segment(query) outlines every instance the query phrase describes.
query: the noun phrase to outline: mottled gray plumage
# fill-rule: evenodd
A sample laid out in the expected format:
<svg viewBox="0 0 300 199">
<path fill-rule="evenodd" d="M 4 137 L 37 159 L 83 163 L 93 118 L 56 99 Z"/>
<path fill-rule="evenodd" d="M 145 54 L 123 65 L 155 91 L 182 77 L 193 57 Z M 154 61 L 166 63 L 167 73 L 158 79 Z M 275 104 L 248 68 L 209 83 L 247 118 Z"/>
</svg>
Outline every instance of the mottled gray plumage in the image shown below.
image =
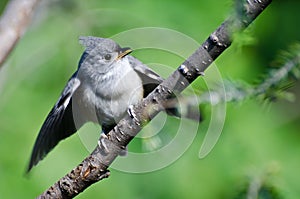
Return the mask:
<svg viewBox="0 0 300 199">
<path fill-rule="evenodd" d="M 136 103 L 151 92 L 162 80 L 162 78 L 134 57 L 127 55 L 132 51 L 128 48 L 121 48 L 117 43 L 110 39 L 100 38 L 88 36 L 89 37 L 80 37 L 79 41 L 85 47 L 85 51 L 81 57 L 77 71 L 73 75 L 67 83 L 60 97 L 48 115 L 39 133 L 34 146 L 28 168 L 28 171 L 42 159 L 57 145 L 59 141 L 73 134 L 85 123 L 90 121 L 101 124 L 103 133 L 108 133 L 124 115 L 129 105 Z"/>
</svg>

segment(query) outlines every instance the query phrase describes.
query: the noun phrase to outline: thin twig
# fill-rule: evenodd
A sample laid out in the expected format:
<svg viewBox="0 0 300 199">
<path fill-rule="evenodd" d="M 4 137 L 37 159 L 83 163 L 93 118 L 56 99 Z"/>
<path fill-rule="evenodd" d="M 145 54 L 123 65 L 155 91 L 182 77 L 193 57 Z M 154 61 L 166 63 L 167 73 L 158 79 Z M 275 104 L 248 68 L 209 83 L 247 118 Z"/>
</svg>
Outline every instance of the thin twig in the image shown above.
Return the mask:
<svg viewBox="0 0 300 199">
<path fill-rule="evenodd" d="M 97 146 L 93 152 L 81 163 L 69 173 L 58 181 L 37 198 L 73 198 L 92 184 L 108 176 L 109 174 L 108 168 L 118 155 L 123 148 L 134 138 L 141 129 L 145 123 L 149 122 L 161 109 L 159 108 L 162 103 L 170 97 L 173 92 L 180 92 L 199 76 L 203 75 L 206 68 L 226 49 L 231 45 L 232 39 L 232 35 L 234 31 L 243 31 L 271 2 L 271 0 L 246 0 L 243 6 L 243 16 L 235 15 L 224 22 L 216 31 L 212 33 L 206 41 L 167 79 L 161 84 L 139 104 L 135 105 L 128 110 L 128 115 L 120 121 L 114 129 L 107 135 L 109 139 L 104 139 L 100 140 L 100 146 Z M 105 142 L 106 148 L 110 150 L 108 153 L 103 150 L 102 142 Z M 149 113 L 149 107 L 151 107 L 151 111 Z"/>
<path fill-rule="evenodd" d="M 36 7 L 40 0 L 11 0 L 7 5 L 0 19 L 0 67 L 1 67 L 12 50 L 18 41 L 24 33 L 26 29 L 30 23 L 33 13 L 34 8 Z"/>
</svg>

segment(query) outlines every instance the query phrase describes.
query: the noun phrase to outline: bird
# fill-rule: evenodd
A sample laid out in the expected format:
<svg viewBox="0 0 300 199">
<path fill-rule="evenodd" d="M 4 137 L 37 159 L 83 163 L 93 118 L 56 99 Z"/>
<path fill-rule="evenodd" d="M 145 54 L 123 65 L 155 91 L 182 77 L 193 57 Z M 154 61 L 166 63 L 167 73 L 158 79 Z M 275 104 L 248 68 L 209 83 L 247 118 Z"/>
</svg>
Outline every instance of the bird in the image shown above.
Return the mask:
<svg viewBox="0 0 300 199">
<path fill-rule="evenodd" d="M 163 78 L 136 58 L 130 55 L 133 50 L 128 47 L 123 48 L 110 38 L 103 38 L 91 36 L 79 36 L 79 43 L 85 47 L 85 49 L 79 61 L 78 68 L 68 81 L 63 90 L 59 98 L 47 116 L 37 136 L 31 155 L 27 170 L 28 172 L 36 165 L 62 140 L 72 135 L 87 122 L 93 122 L 101 125 L 103 135 L 107 134 L 125 115 L 129 106 L 137 103 L 150 93 L 158 85 L 163 81 Z M 169 113 L 174 115 L 178 114 L 175 109 L 170 108 Z"/>
</svg>

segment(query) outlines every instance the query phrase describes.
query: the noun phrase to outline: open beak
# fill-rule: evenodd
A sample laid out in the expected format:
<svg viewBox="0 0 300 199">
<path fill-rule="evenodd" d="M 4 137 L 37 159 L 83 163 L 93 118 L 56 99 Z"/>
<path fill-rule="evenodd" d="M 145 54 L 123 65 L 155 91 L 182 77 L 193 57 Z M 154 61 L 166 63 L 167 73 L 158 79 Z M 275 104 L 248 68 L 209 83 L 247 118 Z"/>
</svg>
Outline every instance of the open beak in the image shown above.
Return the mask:
<svg viewBox="0 0 300 199">
<path fill-rule="evenodd" d="M 117 60 L 118 60 L 129 54 L 133 51 L 131 48 L 127 47 L 123 48 L 121 48 L 119 52 L 119 54 L 116 59 Z"/>
</svg>

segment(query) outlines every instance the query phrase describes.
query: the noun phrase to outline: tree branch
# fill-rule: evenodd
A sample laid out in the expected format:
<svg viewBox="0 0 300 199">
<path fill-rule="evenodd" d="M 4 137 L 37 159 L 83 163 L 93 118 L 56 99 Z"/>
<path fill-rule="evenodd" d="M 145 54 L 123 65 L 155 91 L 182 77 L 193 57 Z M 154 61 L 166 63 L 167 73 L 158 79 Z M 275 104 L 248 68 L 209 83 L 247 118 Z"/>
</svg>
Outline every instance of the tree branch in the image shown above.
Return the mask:
<svg viewBox="0 0 300 199">
<path fill-rule="evenodd" d="M 69 173 L 58 181 L 37 198 L 71 198 L 79 194 L 92 184 L 100 180 L 109 176 L 108 168 L 118 155 L 137 134 L 145 124 L 161 111 L 163 103 L 170 97 L 173 92 L 178 93 L 182 91 L 193 81 L 199 76 L 204 75 L 204 72 L 211 63 L 226 49 L 231 45 L 233 32 L 244 30 L 271 2 L 271 0 L 246 0 L 242 5 L 242 10 L 241 14 L 233 16 L 226 20 L 217 30 L 213 32 L 205 42 L 185 61 L 177 69 L 150 94 L 140 103 L 129 108 L 128 115 L 123 118 L 112 131 L 108 133 L 108 139 L 99 138 L 99 144 L 91 154 L 86 158 L 75 168 Z M 109 151 L 107 154 L 103 149 L 102 142 L 104 142 Z"/>
<path fill-rule="evenodd" d="M 0 19 L 0 68 L 18 41 L 25 31 L 31 20 L 33 13 L 34 8 L 36 7 L 40 0 L 11 0 L 7 5 Z"/>
</svg>

